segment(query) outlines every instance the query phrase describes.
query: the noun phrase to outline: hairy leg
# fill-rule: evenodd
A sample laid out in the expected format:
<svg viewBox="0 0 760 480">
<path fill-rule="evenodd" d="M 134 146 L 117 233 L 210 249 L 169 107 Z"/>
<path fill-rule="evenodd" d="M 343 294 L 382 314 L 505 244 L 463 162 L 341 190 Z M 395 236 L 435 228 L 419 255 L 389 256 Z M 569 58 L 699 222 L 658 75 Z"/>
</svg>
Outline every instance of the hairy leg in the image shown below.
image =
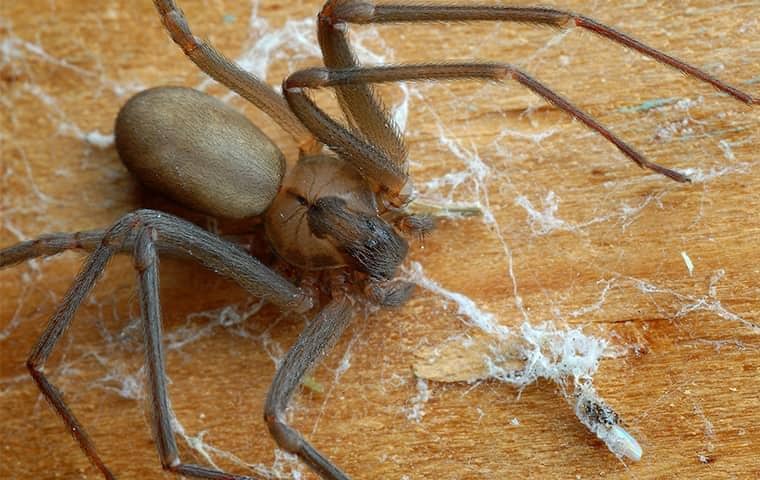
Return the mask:
<svg viewBox="0 0 760 480">
<path fill-rule="evenodd" d="M 110 253 L 131 252 L 135 242 L 136 229 L 118 226 L 133 223 L 152 227 L 161 233 L 157 246 L 159 253 L 196 261 L 208 269 L 233 280 L 250 293 L 286 309 L 301 312 L 308 311 L 313 305 L 312 299 L 307 294 L 261 263 L 238 245 L 225 240 L 183 219 L 158 211 L 143 209 L 126 215 L 107 231 L 95 230 L 85 232 L 48 234 L 33 240 L 22 242 L 0 250 L 0 269 L 32 258 L 57 254 L 70 249 L 93 251 L 107 241 Z"/>
<path fill-rule="evenodd" d="M 152 428 L 162 466 L 166 470 L 183 475 L 198 478 L 220 480 L 247 480 L 251 477 L 235 475 L 212 468 L 181 462 L 171 422 L 171 413 L 169 405 L 162 340 L 162 323 L 159 293 L 158 266 L 158 256 L 156 248 L 157 230 L 152 227 L 140 227 L 136 238 L 134 250 L 134 263 L 139 279 L 141 312 L 143 323 L 148 389 L 150 396 Z"/>
<path fill-rule="evenodd" d="M 647 45 L 624 33 L 585 16 L 552 8 L 494 5 L 475 5 L 404 3 L 379 3 L 363 0 L 328 0 L 319 16 L 318 27 L 325 65 L 332 69 L 348 72 L 359 67 L 348 40 L 348 24 L 415 23 L 450 21 L 487 21 L 520 22 L 563 28 L 573 25 L 590 31 L 612 41 L 630 48 L 705 82 L 747 104 L 759 104 L 760 99 L 738 89 L 685 62 Z M 368 176 L 378 189 L 389 191 L 390 201 L 396 205 L 408 199 L 412 189 L 407 177 L 405 164 L 399 162 L 399 157 L 389 146 L 397 135 L 379 99 L 365 82 L 390 80 L 339 81 L 334 84 L 351 129 L 347 130 L 326 116 L 305 98 L 286 95 L 291 107 L 318 138 L 353 162 Z M 637 163 L 679 181 L 688 180 L 682 175 L 648 161 L 640 154 L 558 94 L 526 74 L 514 69 L 511 77 L 580 120 L 610 141 Z M 436 78 L 427 66 L 417 65 L 428 70 L 429 77 L 423 74 L 403 80 Z M 299 86 L 291 83 L 292 91 L 298 93 Z M 495 78 L 488 75 L 474 75 L 480 78 Z M 306 116 L 299 112 L 310 111 Z M 444 78 L 463 78 L 451 76 Z"/>
<path fill-rule="evenodd" d="M 356 84 L 337 87 L 335 90 L 341 107 L 352 130 L 383 151 L 388 161 L 405 174 L 408 170 L 407 151 L 401 133 L 391 119 L 385 106 L 370 84 Z M 332 69 L 352 68 L 360 65 L 350 46 L 345 23 L 335 24 L 331 15 L 333 2 L 328 2 L 318 16 L 318 38 L 325 66 Z"/>
<path fill-rule="evenodd" d="M 180 46 L 185 54 L 205 73 L 243 97 L 264 112 L 286 131 L 292 135 L 303 152 L 317 153 L 321 148 L 310 133 L 291 112 L 281 95 L 263 81 L 241 68 L 210 45 L 192 34 L 185 16 L 174 0 L 153 0 L 161 18 L 162 22 L 176 44 Z"/>
<path fill-rule="evenodd" d="M 297 431 L 287 424 L 285 413 L 287 406 L 305 374 L 331 349 L 351 320 L 352 314 L 351 301 L 339 291 L 334 297 L 306 327 L 281 362 L 271 386 L 267 397 L 264 417 L 271 433 L 281 448 L 298 456 L 325 479 L 332 480 L 348 480 L 348 476 L 317 450 Z"/>
<path fill-rule="evenodd" d="M 308 97 L 304 90 L 362 83 L 374 83 L 410 80 L 446 80 L 479 78 L 489 80 L 514 80 L 580 121 L 612 143 L 622 152 L 640 166 L 682 182 L 689 181 L 686 176 L 650 161 L 585 112 L 537 80 L 511 65 L 492 63 L 449 63 L 443 64 L 404 65 L 373 67 L 363 67 L 335 70 L 321 68 L 302 70 L 291 75 L 284 83 L 285 96 L 293 109 L 318 138 L 356 165 L 361 172 L 375 182 L 383 186 L 390 195 L 397 192 L 396 187 L 404 178 L 393 177 L 385 168 L 389 163 L 382 153 L 331 118 Z M 385 177 L 389 177 L 396 183 L 387 183 Z"/>
<path fill-rule="evenodd" d="M 530 23 L 562 28 L 573 25 L 588 30 L 609 40 L 635 50 L 660 62 L 679 70 L 685 74 L 703 81 L 743 102 L 751 105 L 760 103 L 760 98 L 751 95 L 679 59 L 650 46 L 614 28 L 588 17 L 572 12 L 546 7 L 524 6 L 448 4 L 439 5 L 407 3 L 380 3 L 364 0 L 329 0 L 320 15 L 320 28 L 331 29 L 324 35 L 345 36 L 346 32 L 345 23 L 366 24 L 389 23 L 416 23 L 450 21 L 490 21 Z"/>
<path fill-rule="evenodd" d="M 212 479 L 236 479 L 243 478 L 199 466 L 181 464 L 171 428 L 165 380 L 163 355 L 160 342 L 161 336 L 160 304 L 158 294 L 157 247 L 162 244 L 165 249 L 197 260 L 205 266 L 234 280 L 250 292 L 281 306 L 303 312 L 311 307 L 312 301 L 309 296 L 266 267 L 235 245 L 218 238 L 188 222 L 166 214 L 149 210 L 140 210 L 124 216 L 106 231 L 85 232 L 78 235 L 48 237 L 44 240 L 27 242 L 0 251 L 0 267 L 37 255 L 60 252 L 68 248 L 85 248 L 98 241 L 98 245 L 87 258 L 85 264 L 61 302 L 27 360 L 27 368 L 44 395 L 60 416 L 84 452 L 107 479 L 115 478 L 99 456 L 93 443 L 57 389 L 45 375 L 44 366 L 55 346 L 71 323 L 77 310 L 114 254 L 125 250 L 128 244 L 133 245 L 133 255 L 140 282 L 140 295 L 145 333 L 149 388 L 154 414 L 154 429 L 158 449 L 164 468 L 186 475 Z"/>
</svg>

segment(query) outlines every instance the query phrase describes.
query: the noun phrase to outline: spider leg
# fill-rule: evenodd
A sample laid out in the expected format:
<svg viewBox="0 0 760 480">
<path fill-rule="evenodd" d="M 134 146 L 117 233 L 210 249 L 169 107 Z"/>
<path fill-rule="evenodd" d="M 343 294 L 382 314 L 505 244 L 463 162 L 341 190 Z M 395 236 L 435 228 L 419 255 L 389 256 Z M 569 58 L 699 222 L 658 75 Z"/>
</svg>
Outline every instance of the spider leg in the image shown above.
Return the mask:
<svg viewBox="0 0 760 480">
<path fill-rule="evenodd" d="M 162 22 L 174 41 L 193 62 L 204 72 L 250 102 L 265 113 L 296 140 L 303 152 L 318 153 L 321 147 L 293 114 L 282 97 L 268 84 L 241 68 L 210 45 L 192 34 L 185 16 L 174 0 L 153 0 L 161 18 Z"/>
<path fill-rule="evenodd" d="M 386 307 L 400 307 L 410 298 L 416 288 L 416 284 L 399 279 L 387 280 L 380 280 L 374 279 L 365 286 L 364 292 L 368 299 L 377 304 Z"/>
<path fill-rule="evenodd" d="M 157 230 L 152 227 L 142 227 L 137 235 L 134 251 L 134 262 L 139 278 L 141 308 L 144 330 L 146 363 L 148 375 L 148 381 L 152 411 L 152 425 L 160 459 L 164 469 L 183 475 L 206 479 L 233 480 L 244 480 L 252 477 L 234 475 L 215 469 L 181 462 L 171 422 L 172 417 L 168 399 L 163 348 L 161 343 L 162 333 L 162 326 L 159 293 L 158 268 L 158 257 L 156 247 Z"/>
<path fill-rule="evenodd" d="M 56 233 L 43 235 L 33 240 L 24 241 L 0 251 L 0 269 L 9 266 L 42 256 L 52 256 L 67 250 L 80 249 L 92 252 L 100 245 L 105 235 L 105 230 L 93 230 L 73 233 Z"/>
<path fill-rule="evenodd" d="M 320 30 L 326 30 L 321 35 L 346 38 L 346 23 L 362 24 L 436 22 L 445 21 L 496 21 L 529 23 L 561 28 L 573 25 L 590 31 L 609 40 L 635 50 L 640 53 L 679 70 L 685 74 L 710 84 L 715 88 L 747 104 L 760 104 L 760 98 L 751 95 L 675 57 L 669 55 L 609 26 L 588 17 L 568 11 L 544 7 L 489 5 L 463 5 L 451 4 L 435 5 L 395 3 L 377 3 L 365 0 L 329 0 L 320 14 Z M 351 65 L 340 65 L 344 67 L 356 66 L 356 62 Z"/>
<path fill-rule="evenodd" d="M 68 248 L 88 248 L 98 239 L 100 243 L 88 257 L 82 269 L 59 305 L 27 360 L 27 367 L 41 391 L 60 416 L 84 452 L 107 479 L 115 478 L 98 455 L 93 443 L 55 386 L 51 384 L 44 372 L 44 366 L 56 344 L 70 324 L 78 308 L 114 254 L 125 250 L 125 244 L 132 244 L 135 267 L 139 274 L 141 307 L 144 322 L 149 389 L 154 413 L 154 428 L 159 454 L 164 468 L 181 474 L 210 479 L 247 479 L 199 466 L 180 463 L 171 425 L 165 381 L 161 336 L 160 304 L 158 296 L 157 251 L 166 250 L 194 258 L 208 268 L 232 279 L 252 293 L 283 307 L 303 312 L 311 308 L 312 301 L 306 294 L 260 263 L 237 246 L 221 239 L 184 220 L 159 212 L 148 210 L 138 210 L 123 217 L 105 232 L 95 231 L 66 236 L 60 234 L 38 241 L 26 242 L 0 251 L 0 265 L 7 265 L 40 254 L 57 253 Z"/>
<path fill-rule="evenodd" d="M 32 240 L 20 242 L 10 247 L 0 250 L 0 269 L 20 263 L 31 259 L 56 255 L 68 250 L 81 250 L 87 252 L 93 252 L 101 243 L 106 233 L 104 229 L 70 233 L 64 232 L 45 234 Z M 160 255 L 187 259 L 192 259 L 188 252 L 176 245 L 160 242 L 157 246 Z M 112 247 L 120 253 L 130 253 L 134 249 L 135 239 L 133 234 L 127 232 L 118 244 Z M 234 235 L 220 235 L 220 237 L 234 244 L 239 243 L 240 236 Z"/>
<path fill-rule="evenodd" d="M 69 325 L 75 312 L 86 295 L 92 288 L 97 278 L 104 269 L 114 250 L 111 245 L 123 231 L 125 226 L 118 224 L 106 234 L 101 245 L 88 258 L 82 270 L 77 276 L 75 281 L 52 317 L 45 330 L 29 357 L 26 364 L 29 371 L 41 391 L 62 418 L 67 428 L 75 438 L 84 452 L 95 466 L 99 469 L 106 479 L 116 479 L 100 458 L 91 439 L 66 404 L 61 394 L 48 380 L 44 372 L 44 365 L 55 345 Z"/>
<path fill-rule="evenodd" d="M 87 252 L 93 252 L 100 246 L 106 234 L 106 230 L 91 230 L 70 233 L 64 232 L 45 234 L 32 240 L 24 241 L 7 248 L 0 250 L 0 269 L 36 258 L 56 255 L 68 250 L 81 250 Z M 134 232 L 126 232 L 118 244 L 111 246 L 115 251 L 121 253 L 129 253 L 133 251 L 135 243 Z M 160 254 L 180 258 L 190 259 L 188 252 L 169 244 L 161 243 L 158 246 Z"/>
<path fill-rule="evenodd" d="M 382 150 L 388 161 L 403 172 L 407 171 L 407 150 L 401 133 L 390 117 L 380 98 L 369 84 L 358 84 L 348 86 L 340 86 L 335 89 L 340 106 L 352 130 L 357 133 Z M 318 38 L 325 66 L 332 69 L 350 68 L 360 65 L 349 43 L 345 23 L 335 24 L 330 14 L 332 2 L 328 2 L 318 17 Z"/>
<path fill-rule="evenodd" d="M 287 424 L 285 417 L 285 411 L 296 389 L 305 375 L 327 351 L 331 349 L 351 320 L 352 307 L 349 299 L 339 292 L 319 313 L 300 334 L 295 344 L 288 352 L 280 364 L 267 396 L 264 416 L 272 435 L 282 449 L 297 455 L 323 478 L 331 480 L 348 480 L 348 476 L 317 450 L 297 431 Z"/>
<path fill-rule="evenodd" d="M 390 159 L 387 152 L 372 143 L 356 132 L 349 129 L 329 116 L 314 103 L 304 92 L 303 88 L 311 88 L 304 82 L 297 83 L 291 80 L 292 76 L 283 82 L 283 92 L 291 108 L 298 116 L 303 124 L 322 142 L 348 161 L 368 180 L 375 190 L 385 190 L 391 194 L 391 202 L 398 206 L 405 204 L 407 199 L 401 194 L 410 193 L 410 185 L 407 173 Z"/>
<path fill-rule="evenodd" d="M 511 65 L 498 63 L 452 63 L 448 64 L 428 64 L 368 67 L 335 70 L 317 68 L 298 71 L 285 80 L 283 90 L 292 108 L 319 139 L 343 156 L 353 162 L 361 172 L 372 180 L 383 185 L 392 196 L 397 190 L 396 184 L 386 183 L 382 168 L 389 165 L 382 153 L 328 116 L 306 94 L 303 89 L 331 87 L 359 83 L 374 83 L 416 80 L 444 80 L 477 78 L 489 80 L 514 80 L 580 121 L 615 145 L 618 149 L 639 165 L 680 182 L 690 181 L 684 175 L 647 160 L 644 156 L 626 143 L 588 114 L 537 80 Z M 392 180 L 402 181 L 405 177 L 397 177 Z"/>
<path fill-rule="evenodd" d="M 127 224 L 151 226 L 161 233 L 157 246 L 159 253 L 196 261 L 211 271 L 231 279 L 252 294 L 288 310 L 306 312 L 313 306 L 311 297 L 282 277 L 261 263 L 238 245 L 225 240 L 183 219 L 158 211 L 143 209 L 125 215 L 107 231 L 97 230 L 73 233 L 58 233 L 45 235 L 33 240 L 21 242 L 0 251 L 0 269 L 36 257 L 54 255 L 70 249 L 80 249 L 95 252 L 106 243 L 111 253 L 131 252 L 135 244 L 137 227 L 123 228 Z"/>
</svg>

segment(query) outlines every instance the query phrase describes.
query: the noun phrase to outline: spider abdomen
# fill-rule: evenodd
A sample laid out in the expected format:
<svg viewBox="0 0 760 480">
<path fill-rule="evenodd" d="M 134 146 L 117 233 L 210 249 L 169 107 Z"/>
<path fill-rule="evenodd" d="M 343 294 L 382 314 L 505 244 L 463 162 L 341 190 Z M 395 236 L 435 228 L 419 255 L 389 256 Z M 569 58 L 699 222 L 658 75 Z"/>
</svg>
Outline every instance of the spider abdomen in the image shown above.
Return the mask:
<svg viewBox="0 0 760 480">
<path fill-rule="evenodd" d="M 143 184 L 190 208 L 215 216 L 230 218 L 245 218 L 261 214 L 272 202 L 282 179 L 285 164 L 283 154 L 272 141 L 243 115 L 220 101 L 204 93 L 184 87 L 158 87 L 141 92 L 130 99 L 120 110 L 115 127 L 115 143 L 120 157 L 129 170 L 135 174 Z"/>
</svg>

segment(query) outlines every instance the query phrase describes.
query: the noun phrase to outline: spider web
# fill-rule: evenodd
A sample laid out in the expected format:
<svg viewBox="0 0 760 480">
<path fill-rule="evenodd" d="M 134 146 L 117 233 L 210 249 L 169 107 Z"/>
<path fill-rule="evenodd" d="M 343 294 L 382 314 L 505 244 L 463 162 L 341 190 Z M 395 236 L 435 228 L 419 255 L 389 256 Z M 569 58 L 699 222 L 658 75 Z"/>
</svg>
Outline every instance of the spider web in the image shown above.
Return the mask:
<svg viewBox="0 0 760 480">
<path fill-rule="evenodd" d="M 745 273 L 712 262 L 694 239 L 727 238 L 711 225 L 722 182 L 756 178 L 758 138 L 752 117 L 712 92 L 688 95 L 689 87 L 656 97 L 634 92 L 617 111 L 605 113 L 598 105 L 614 105 L 615 90 L 599 90 L 588 106 L 637 144 L 653 143 L 646 153 L 672 149 L 676 164 L 694 180 L 689 206 L 672 214 L 685 217 L 678 225 L 691 230 L 652 258 L 668 265 L 667 272 L 635 268 L 647 246 L 636 244 L 656 222 L 667 221 L 682 188 L 630 167 L 611 147 L 517 87 L 468 82 L 460 84 L 404 84 L 381 89 L 396 121 L 409 138 L 411 169 L 422 200 L 477 209 L 480 216 L 445 220 L 424 248 L 413 252 L 401 275 L 417 283 L 429 326 L 411 331 L 424 334 L 402 349 L 417 376 L 398 370 L 380 373 L 381 388 L 405 392 L 407 401 L 389 407 L 411 424 L 425 425 L 434 410 L 430 400 L 447 396 L 446 382 L 470 382 L 472 390 L 493 388 L 492 378 L 518 388 L 499 390 L 505 398 L 545 378 L 556 384 L 558 410 L 563 396 L 574 412 L 578 398 L 589 393 L 624 401 L 628 392 L 620 382 L 605 380 L 591 387 L 601 364 L 619 373 L 652 348 L 653 341 L 630 321 L 651 315 L 673 323 L 669 330 L 699 346 L 741 352 L 757 350 L 758 319 L 751 303 L 725 301 L 724 294 L 742 295 Z M 75 35 L 70 50 L 55 48 L 44 27 L 34 36 L 19 19 L 0 15 L 0 72 L 14 87 L 2 96 L 4 126 L 0 130 L 3 160 L 0 182 L 4 193 L 0 196 L 2 246 L 47 232 L 100 227 L 137 205 L 138 194 L 130 178 L 114 158 L 109 122 L 115 112 L 89 112 L 86 105 L 102 102 L 116 106 L 151 83 L 157 73 L 148 66 L 133 79 L 115 74 L 104 48 Z M 134 353 L 140 350 L 140 334 L 129 262 L 118 260 L 104 276 L 82 313 L 51 365 L 56 383 L 69 393 L 84 379 L 86 388 L 131 401 L 144 399 L 143 371 Z M 4 354 L 0 396 L 11 402 L 34 385 L 20 369 L 28 345 L 14 346 L 15 337 L 33 338 L 66 288 L 56 283 L 72 277 L 80 260 L 73 254 L 58 260 L 40 260 L 2 272 L 3 290 L 14 292 L 3 300 L 0 340 Z M 307 319 L 278 316 L 254 300 L 238 295 L 238 301 L 203 310 L 179 306 L 166 330 L 169 363 L 196 355 L 221 334 L 255 343 L 275 368 L 293 337 L 274 333 L 280 321 L 292 332 Z M 275 24 L 252 3 L 248 18 L 222 15 L 223 28 L 249 27 L 236 60 L 246 69 L 276 84 L 285 73 L 320 63 L 312 13 Z M 506 37 L 502 26 L 478 26 L 479 45 L 500 43 L 505 51 L 531 52 L 508 59 L 578 99 L 587 94 L 581 81 L 563 70 L 588 61 L 575 53 L 589 37 L 573 32 L 518 30 L 520 35 Z M 268 464 L 242 457 L 214 440 L 214 426 L 192 427 L 179 415 L 174 426 L 188 449 L 209 465 L 229 465 L 270 478 L 302 478 L 308 471 L 296 459 L 275 449 Z M 368 311 L 327 363 L 327 372 L 309 381 L 318 406 L 305 430 L 308 436 L 317 435 L 332 401 L 338 401 L 356 355 L 369 355 L 362 337 L 390 314 Z M 650 410 L 667 401 L 687 405 L 694 415 L 686 421 L 704 431 L 699 460 L 712 456 L 716 434 L 702 398 L 684 393 L 697 377 L 684 374 L 660 390 L 659 396 L 623 418 L 635 438 L 657 437 L 645 429 Z M 391 28 L 354 28 L 352 39 L 362 62 L 375 64 L 430 59 L 431 53 L 389 41 Z M 435 58 L 482 58 L 478 45 L 454 45 L 463 26 L 430 30 L 422 40 L 437 47 Z M 244 109 L 240 99 L 197 75 L 170 71 L 162 82 L 192 84 Z M 455 265 L 471 274 L 479 268 L 499 286 L 484 292 L 449 273 L 451 257 L 472 259 L 472 265 Z M 557 289 L 554 264 L 591 278 Z M 488 418 L 506 429 L 522 429 L 523 403 L 511 405 L 512 419 Z M 122 13 L 115 4 L 105 7 L 97 31 L 106 33 Z M 690 320 L 709 319 L 723 335 L 700 334 Z M 170 264 L 162 272 L 162 282 L 176 291 L 170 277 L 187 271 Z M 738 25 L 744 35 L 758 34 L 758 23 L 750 20 Z M 727 78 L 745 78 L 717 63 L 709 68 Z M 33 418 L 51 416 L 37 396 Z M 563 170 L 581 162 L 588 164 L 569 179 Z M 275 322 L 250 325 L 263 310 Z M 35 134 L 33 115 L 40 118 L 47 136 Z M 668 82 L 648 75 L 640 81 L 660 87 Z M 296 399 L 290 414 L 297 419 L 305 401 Z M 714 46 L 704 39 L 690 59 Z M 648 63 L 630 52 L 619 61 Z M 609 172 L 590 185 L 592 169 Z M 281 132 L 266 130 L 281 144 L 287 143 Z M 757 46 L 749 46 L 747 57 L 758 58 Z M 746 213 L 760 201 L 753 192 Z M 390 462 L 396 454 L 390 448 L 381 455 Z M 190 7 L 186 7 L 192 25 L 198 22 Z M 224 298 L 224 284 L 211 295 Z M 415 318 L 416 306 L 401 314 Z M 752 214 L 739 217 L 756 226 Z M 613 438 L 607 445 L 620 455 Z M 60 159 L 58 151 L 76 155 Z M 587 193 L 596 201 L 579 201 Z M 468 245 L 470 233 L 480 240 Z M 657 75 L 664 70 L 647 64 Z M 293 145 L 285 153 L 294 158 Z"/>
</svg>

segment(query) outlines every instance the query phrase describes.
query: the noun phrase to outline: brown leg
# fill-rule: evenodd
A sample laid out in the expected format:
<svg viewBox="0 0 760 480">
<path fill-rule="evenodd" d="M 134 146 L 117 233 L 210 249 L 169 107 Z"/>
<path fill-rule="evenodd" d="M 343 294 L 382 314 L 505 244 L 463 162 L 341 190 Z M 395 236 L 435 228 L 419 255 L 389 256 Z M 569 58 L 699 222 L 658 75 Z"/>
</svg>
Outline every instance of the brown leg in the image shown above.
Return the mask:
<svg viewBox="0 0 760 480">
<path fill-rule="evenodd" d="M 284 99 L 267 84 L 241 68 L 210 45 L 192 34 L 186 19 L 174 0 L 154 0 L 155 5 L 167 30 L 175 42 L 192 61 L 204 72 L 253 104 L 272 118 L 279 126 L 292 135 L 304 152 L 317 153 L 321 148 L 310 133 L 298 120 L 289 109 Z"/>
<path fill-rule="evenodd" d="M 347 480 L 350 478 L 312 446 L 301 434 L 287 424 L 285 417 L 285 410 L 296 389 L 300 384 L 303 377 L 316 363 L 319 359 L 331 349 L 351 320 L 352 309 L 350 301 L 342 293 L 338 293 L 329 304 L 324 307 L 299 336 L 295 344 L 288 352 L 278 368 L 267 397 L 264 417 L 271 433 L 281 448 L 298 456 L 321 476 L 328 480 Z"/>
<path fill-rule="evenodd" d="M 310 100 L 304 92 L 306 88 L 332 87 L 360 83 L 375 83 L 414 80 L 444 80 L 477 78 L 493 80 L 514 80 L 524 86 L 599 133 L 640 166 L 682 182 L 688 181 L 688 177 L 650 161 L 586 113 L 543 84 L 511 65 L 491 63 L 451 63 L 445 64 L 404 65 L 331 70 L 320 68 L 302 70 L 293 74 L 285 81 L 283 90 L 288 101 L 293 109 L 318 138 L 342 155 L 354 162 L 359 170 L 377 182 L 379 177 L 371 177 L 383 167 L 388 165 L 387 159 L 364 140 L 354 135 L 329 117 Z M 390 185 L 384 184 L 390 193 L 395 192 Z"/>
<path fill-rule="evenodd" d="M 116 479 L 97 454 L 94 444 L 66 404 L 61 394 L 48 380 L 44 372 L 44 365 L 53 348 L 70 324 L 74 314 L 81 302 L 93 286 L 97 278 L 104 269 L 108 261 L 114 252 L 113 244 L 123 233 L 127 227 L 119 223 L 107 233 L 101 245 L 88 258 L 82 270 L 77 276 L 75 281 L 52 317 L 43 334 L 35 346 L 26 363 L 28 370 L 43 394 L 61 417 L 70 433 L 72 434 L 92 463 L 99 469 L 106 479 Z"/>
<path fill-rule="evenodd" d="M 401 197 L 400 193 L 408 189 L 409 179 L 404 167 L 397 165 L 385 151 L 379 148 L 365 138 L 358 132 L 352 131 L 330 117 L 313 103 L 301 89 L 310 87 L 296 82 L 291 82 L 292 75 L 283 83 L 283 92 L 292 110 L 297 114 L 301 121 L 319 140 L 352 164 L 370 183 L 376 191 L 386 191 L 391 193 L 391 202 L 398 206 L 405 204 L 405 198 L 395 198 Z"/>
<path fill-rule="evenodd" d="M 34 240 L 24 241 L 0 251 L 0 268 L 4 268 L 30 259 L 45 256 L 52 256 L 67 250 L 78 249 L 93 251 L 101 244 L 105 234 L 104 230 L 93 230 L 73 233 L 56 233 L 43 235 Z"/>
<path fill-rule="evenodd" d="M 170 423 L 161 340 L 160 304 L 158 296 L 157 249 L 175 252 L 194 258 L 207 267 L 234 280 L 250 292 L 282 306 L 304 312 L 311 307 L 311 299 L 300 290 L 266 267 L 235 245 L 224 241 L 190 223 L 163 213 L 146 210 L 140 210 L 123 217 L 104 233 L 97 231 L 69 237 L 60 234 L 43 242 L 23 242 L 23 248 L 13 247 L 0 251 L 0 260 L 7 264 L 41 253 L 57 253 L 66 248 L 87 248 L 96 236 L 101 238 L 99 244 L 89 256 L 27 360 L 27 367 L 43 394 L 58 413 L 84 452 L 107 479 L 115 478 L 98 455 L 93 443 L 66 403 L 61 394 L 49 381 L 44 372 L 44 365 L 58 341 L 70 324 L 79 306 L 93 286 L 113 254 L 124 250 L 126 243 L 134 244 L 133 254 L 140 281 L 140 295 L 145 333 L 145 345 L 149 387 L 154 416 L 154 429 L 158 450 L 164 468 L 181 474 L 210 479 L 240 479 L 244 478 L 204 467 L 180 463 Z M 160 241 L 155 240 L 156 232 L 160 232 Z"/>
<path fill-rule="evenodd" d="M 95 252 L 106 243 L 111 254 L 119 252 L 131 252 L 135 245 L 136 225 L 150 226 L 162 233 L 156 247 L 160 253 L 195 261 L 212 271 L 233 280 L 250 293 L 288 310 L 306 312 L 314 306 L 310 296 L 264 265 L 238 245 L 225 240 L 183 219 L 158 211 L 143 209 L 125 215 L 107 231 L 97 230 L 74 233 L 59 233 L 46 235 L 34 240 L 23 242 L 0 250 L 0 269 L 39 256 L 50 256 L 73 248 Z"/>
<path fill-rule="evenodd" d="M 531 23 L 563 28 L 573 24 L 578 27 L 583 28 L 614 42 L 625 46 L 679 70 L 685 74 L 701 80 L 747 104 L 759 104 L 760 99 L 738 89 L 683 61 L 647 45 L 624 33 L 588 17 L 571 12 L 552 8 L 491 5 L 432 5 L 396 3 L 378 4 L 372 1 L 358 0 L 329 0 L 320 15 L 320 29 L 326 29 L 321 35 L 340 37 L 346 35 L 345 23 L 367 24 L 382 23 L 403 23 L 454 21 L 494 21 Z"/>
<path fill-rule="evenodd" d="M 401 133 L 391 119 L 384 106 L 371 85 L 364 84 L 336 87 L 337 98 L 351 128 L 382 150 L 388 161 L 403 173 L 407 172 L 407 152 Z M 352 68 L 359 65 L 349 43 L 345 22 L 339 26 L 334 25 L 332 16 L 328 14 L 334 2 L 328 2 L 318 16 L 318 37 L 325 66 L 332 69 Z"/>
<path fill-rule="evenodd" d="M 182 475 L 205 479 L 226 480 L 250 480 L 251 477 L 234 475 L 215 469 L 181 462 L 172 427 L 165 373 L 165 363 L 162 345 L 162 324 L 159 294 L 158 267 L 158 257 L 156 249 L 156 230 L 152 227 L 142 227 L 137 234 L 134 251 L 134 262 L 139 278 L 141 309 L 144 330 L 145 352 L 153 431 L 160 460 L 163 468 Z"/>
<path fill-rule="evenodd" d="M 552 8 L 491 5 L 434 5 L 394 3 L 379 4 L 366 0 L 328 0 L 319 15 L 318 33 L 325 64 L 332 69 L 350 71 L 359 65 L 348 43 L 347 24 L 400 23 L 451 21 L 493 21 L 524 22 L 559 27 L 574 25 L 591 31 L 610 40 L 633 49 L 705 82 L 747 104 L 759 104 L 760 99 L 738 89 L 689 64 L 644 44 L 625 34 L 585 16 Z M 342 82 L 335 85 L 341 105 L 348 119 L 351 132 L 325 115 L 304 96 L 286 94 L 291 108 L 298 113 L 303 123 L 319 138 L 357 166 L 372 182 L 377 190 L 387 190 L 390 202 L 397 206 L 402 205 L 408 199 L 412 189 L 408 178 L 403 145 L 395 128 L 371 87 L 358 82 Z M 640 165 L 680 181 L 687 181 L 684 176 L 647 161 L 642 156 L 588 116 L 560 96 L 522 72 L 514 71 L 513 78 L 572 115 L 604 136 Z M 429 78 L 422 75 L 418 79 Z"/>
</svg>

